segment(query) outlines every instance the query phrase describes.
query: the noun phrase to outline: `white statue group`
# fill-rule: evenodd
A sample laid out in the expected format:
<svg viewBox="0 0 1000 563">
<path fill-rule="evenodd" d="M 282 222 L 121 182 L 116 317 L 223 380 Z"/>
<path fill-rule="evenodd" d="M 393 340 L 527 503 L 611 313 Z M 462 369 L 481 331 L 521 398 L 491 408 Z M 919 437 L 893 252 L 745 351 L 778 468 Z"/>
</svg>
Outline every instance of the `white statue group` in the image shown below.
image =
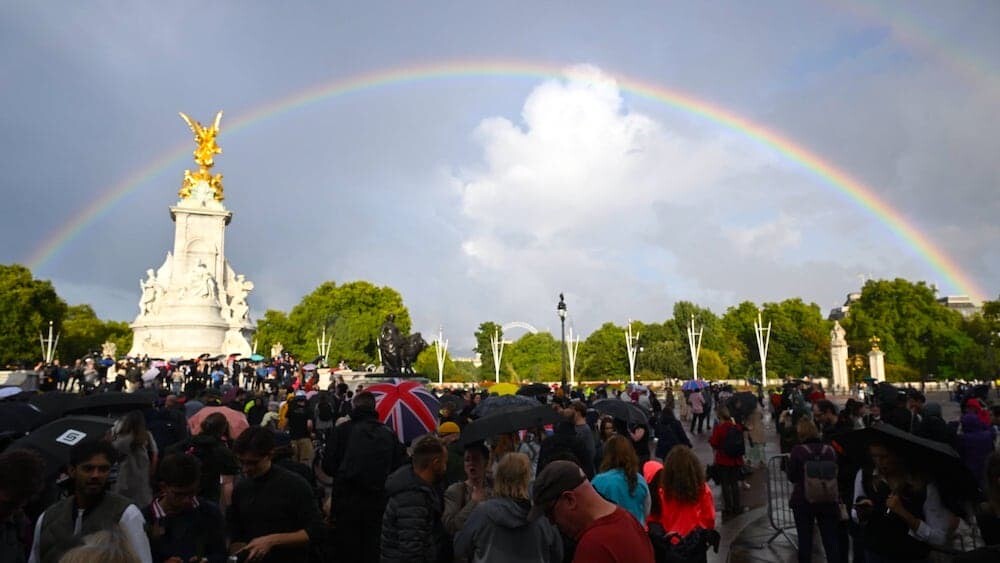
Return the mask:
<svg viewBox="0 0 1000 563">
<path fill-rule="evenodd" d="M 177 288 L 176 295 L 177 301 L 199 300 L 218 303 L 222 311 L 223 320 L 239 323 L 246 322 L 249 317 L 249 307 L 247 297 L 254 287 L 253 283 L 247 280 L 243 274 L 236 275 L 227 264 L 227 281 L 224 293 L 220 298 L 219 284 L 203 261 L 198 260 L 197 264 L 189 273 L 186 280 Z M 170 281 L 171 257 L 170 254 L 158 273 L 151 269 L 147 270 L 145 279 L 140 279 L 141 295 L 139 306 L 141 317 L 158 314 L 162 305 L 166 300 Z"/>
</svg>

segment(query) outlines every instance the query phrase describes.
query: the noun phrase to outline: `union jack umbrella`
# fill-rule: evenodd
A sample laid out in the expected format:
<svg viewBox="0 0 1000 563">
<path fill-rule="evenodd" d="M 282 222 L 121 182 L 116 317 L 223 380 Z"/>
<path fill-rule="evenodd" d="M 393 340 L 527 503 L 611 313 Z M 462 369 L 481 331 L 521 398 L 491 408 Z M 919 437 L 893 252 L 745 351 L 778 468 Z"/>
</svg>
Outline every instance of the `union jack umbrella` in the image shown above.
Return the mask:
<svg viewBox="0 0 1000 563">
<path fill-rule="evenodd" d="M 436 431 L 438 424 L 437 412 L 440 408 L 439 400 L 418 382 L 394 379 L 392 383 L 381 383 L 364 388 L 375 395 L 379 420 L 393 428 L 401 442 L 405 444 L 422 435 Z"/>
</svg>

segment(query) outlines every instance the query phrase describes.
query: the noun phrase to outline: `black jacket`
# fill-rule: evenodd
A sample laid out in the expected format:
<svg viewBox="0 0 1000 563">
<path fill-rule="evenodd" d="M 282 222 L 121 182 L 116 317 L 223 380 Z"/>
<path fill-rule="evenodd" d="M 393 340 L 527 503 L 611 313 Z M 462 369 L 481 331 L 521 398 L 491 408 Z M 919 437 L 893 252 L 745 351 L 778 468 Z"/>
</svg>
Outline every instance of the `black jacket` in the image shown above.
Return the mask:
<svg viewBox="0 0 1000 563">
<path fill-rule="evenodd" d="M 340 499 L 349 496 L 381 496 L 387 477 L 404 463 L 405 450 L 391 429 L 379 421 L 375 411 L 354 410 L 351 421 L 333 428 L 327 441 L 323 462 L 323 471 L 333 478 L 333 496 Z"/>
<path fill-rule="evenodd" d="M 450 543 L 442 525 L 443 499 L 437 488 L 419 478 L 408 464 L 396 470 L 387 480 L 385 491 L 387 502 L 383 518 L 381 537 L 381 563 L 433 563 L 450 561 Z"/>
<path fill-rule="evenodd" d="M 563 421 L 558 424 L 553 435 L 543 440 L 541 444 L 537 472 L 541 472 L 544 467 L 553 460 L 567 460 L 576 462 L 582 468 L 589 479 L 593 477 L 595 473 L 594 460 L 589 457 L 586 446 L 576 432 L 572 422 Z"/>
</svg>

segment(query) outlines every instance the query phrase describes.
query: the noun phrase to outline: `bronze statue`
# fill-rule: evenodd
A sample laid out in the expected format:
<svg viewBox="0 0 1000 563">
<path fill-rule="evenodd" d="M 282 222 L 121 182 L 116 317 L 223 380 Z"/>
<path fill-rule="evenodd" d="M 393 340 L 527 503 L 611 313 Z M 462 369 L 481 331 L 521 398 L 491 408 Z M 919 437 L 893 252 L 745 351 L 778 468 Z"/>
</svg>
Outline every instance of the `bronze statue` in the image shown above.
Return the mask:
<svg viewBox="0 0 1000 563">
<path fill-rule="evenodd" d="M 395 314 L 389 314 L 380 329 L 379 342 L 379 348 L 385 375 L 394 377 L 415 375 L 412 366 L 420 352 L 428 346 L 419 332 L 403 337 L 395 324 Z"/>
</svg>

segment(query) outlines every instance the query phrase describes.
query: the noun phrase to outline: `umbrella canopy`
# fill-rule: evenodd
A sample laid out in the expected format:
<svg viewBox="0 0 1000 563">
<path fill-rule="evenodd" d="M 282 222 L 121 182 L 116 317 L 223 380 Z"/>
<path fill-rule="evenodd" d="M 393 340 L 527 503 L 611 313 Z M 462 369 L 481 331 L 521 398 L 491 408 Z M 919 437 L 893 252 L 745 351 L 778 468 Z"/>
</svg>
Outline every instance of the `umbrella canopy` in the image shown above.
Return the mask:
<svg viewBox="0 0 1000 563">
<path fill-rule="evenodd" d="M 758 402 L 756 396 L 750 392 L 740 392 L 733 395 L 729 400 L 728 405 L 734 417 L 741 418 L 748 417 L 758 406 Z"/>
<path fill-rule="evenodd" d="M 475 420 L 468 424 L 462 432 L 460 440 L 461 444 L 471 444 L 497 435 L 514 432 L 525 429 L 540 427 L 558 422 L 562 419 L 559 414 L 550 407 L 536 403 L 536 406 L 526 407 L 508 407 L 495 410 L 492 414 Z"/>
<path fill-rule="evenodd" d="M 649 425 L 649 413 L 643 408 L 633 403 L 616 399 L 602 399 L 593 403 L 593 408 L 600 413 L 606 414 L 623 421 L 628 424 L 643 425 Z"/>
<path fill-rule="evenodd" d="M 258 354 L 254 354 L 250 356 L 250 360 L 255 362 L 259 362 L 264 360 L 265 359 L 262 355 Z"/>
<path fill-rule="evenodd" d="M 116 363 L 114 359 L 109 358 L 105 358 L 101 360 L 100 359 L 99 365 L 103 366 L 104 367 L 109 367 L 115 364 Z"/>
<path fill-rule="evenodd" d="M 160 373 L 159 369 L 155 367 L 152 367 L 142 374 L 141 378 L 143 382 L 150 382 L 155 380 Z"/>
<path fill-rule="evenodd" d="M 531 396 L 536 396 L 545 395 L 553 392 L 551 388 L 547 385 L 542 383 L 530 383 L 521 386 L 517 393 L 518 395 Z"/>
<path fill-rule="evenodd" d="M 71 403 L 65 412 L 71 414 L 86 414 L 100 416 L 106 416 L 123 413 L 134 410 L 140 410 L 151 407 L 156 399 L 156 393 L 151 391 L 139 391 L 134 393 L 114 392 L 97 393 L 79 398 Z"/>
<path fill-rule="evenodd" d="M 471 413 L 477 417 L 484 417 L 490 415 L 494 410 L 518 406 L 527 407 L 532 407 L 540 405 L 536 399 L 520 395 L 507 395 L 505 396 L 491 396 L 484 399 L 475 408 Z"/>
<path fill-rule="evenodd" d="M 40 393 L 29 397 L 28 402 L 39 408 L 46 416 L 51 421 L 62 416 L 81 399 L 78 395 L 64 392 L 50 391 L 51 392 Z"/>
<path fill-rule="evenodd" d="M 392 428 L 401 442 L 405 444 L 422 435 L 433 432 L 437 429 L 438 421 L 437 414 L 440 408 L 440 401 L 417 381 L 395 379 L 391 382 L 375 384 L 364 389 L 374 394 L 376 398 L 376 410 L 380 420 Z"/>
<path fill-rule="evenodd" d="M 0 386 L 0 400 L 4 400 L 8 399 L 17 398 L 23 391 L 20 387 L 16 386 Z"/>
<path fill-rule="evenodd" d="M 927 472 L 933 477 L 944 495 L 957 497 L 963 499 L 973 499 L 977 494 L 977 481 L 963 463 L 957 452 L 946 444 L 917 436 L 886 423 L 877 422 L 873 427 L 848 432 L 834 439 L 834 447 L 861 465 L 870 464 L 871 458 L 868 447 L 874 443 L 880 443 L 902 458 L 902 462 L 909 468 L 918 468 Z"/>
<path fill-rule="evenodd" d="M 6 432 L 12 432 L 18 434 L 24 434 L 47 422 L 46 414 L 38 407 L 28 402 L 20 401 L 5 401 L 0 404 L 0 429 Z"/>
<path fill-rule="evenodd" d="M 192 435 L 198 435 L 201 431 L 201 423 L 210 415 L 216 413 L 220 413 L 224 415 L 229 423 L 230 431 L 230 436 L 235 439 L 250 427 L 245 414 L 239 411 L 223 406 L 204 406 L 188 420 L 189 429 Z"/>
<path fill-rule="evenodd" d="M 518 386 L 512 383 L 499 383 L 491 386 L 489 389 L 491 395 L 493 394 L 503 396 L 508 395 L 512 395 L 516 394 L 518 390 Z"/>
<path fill-rule="evenodd" d="M 71 416 L 56 420 L 38 428 L 26 436 L 14 442 L 9 448 L 25 448 L 37 450 L 46 461 L 46 475 L 51 478 L 57 474 L 64 466 L 68 465 L 72 446 L 84 440 L 97 440 L 103 438 L 114 424 L 114 420 L 102 417 L 84 416 Z"/>
<path fill-rule="evenodd" d="M 451 393 L 447 393 L 439 397 L 439 401 L 442 409 L 447 408 L 453 413 L 458 413 L 464 409 L 466 403 L 464 398 L 460 396 Z"/>
<path fill-rule="evenodd" d="M 316 370 L 317 366 L 313 363 L 308 363 L 310 364 L 305 364 L 302 369 L 305 371 L 312 371 Z"/>
<path fill-rule="evenodd" d="M 690 380 L 683 383 L 681 389 L 685 391 L 690 391 L 699 390 L 704 388 L 708 386 L 707 382 L 699 379 L 700 380 Z"/>
</svg>

